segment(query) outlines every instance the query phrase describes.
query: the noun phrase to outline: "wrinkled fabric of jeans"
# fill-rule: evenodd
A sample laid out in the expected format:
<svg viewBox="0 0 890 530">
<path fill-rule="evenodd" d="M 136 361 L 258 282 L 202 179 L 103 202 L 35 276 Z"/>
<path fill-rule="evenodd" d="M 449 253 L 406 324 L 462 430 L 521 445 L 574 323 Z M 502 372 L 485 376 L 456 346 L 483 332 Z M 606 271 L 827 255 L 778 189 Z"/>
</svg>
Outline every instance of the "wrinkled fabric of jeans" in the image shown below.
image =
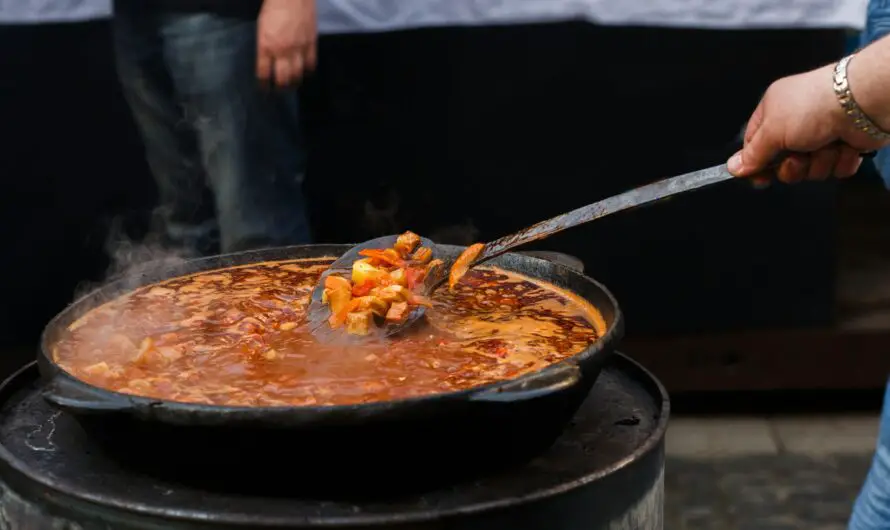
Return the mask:
<svg viewBox="0 0 890 530">
<path fill-rule="evenodd" d="M 280 91 L 261 86 L 256 79 L 256 17 L 203 12 L 170 12 L 153 7 L 151 2 L 117 1 L 113 20 L 114 44 L 119 76 L 128 102 L 145 145 L 146 155 L 159 190 L 158 225 L 169 246 L 202 254 L 217 250 L 231 252 L 252 248 L 308 243 L 311 237 L 302 188 L 306 155 L 299 125 L 298 94 L 292 90 Z"/>
<path fill-rule="evenodd" d="M 861 36 L 861 44 L 866 45 L 887 35 L 890 31 L 890 0 L 870 0 L 867 10 L 867 16 L 865 28 Z M 878 151 L 877 155 L 874 159 L 875 166 L 887 186 L 890 186 L 890 148 L 885 148 Z"/>
<path fill-rule="evenodd" d="M 883 409 L 877 445 L 873 461 L 864 485 L 856 501 L 848 528 L 850 530 L 890 530 L 890 385 L 888 385 L 884 400 Z"/>
<path fill-rule="evenodd" d="M 890 382 L 888 384 L 884 400 L 879 434 L 872 463 L 865 482 L 855 503 L 848 527 L 849 530 L 890 530 Z M 866 25 L 862 35 L 862 44 L 866 45 L 890 33 L 890 0 L 870 0 L 868 5 Z M 886 185 L 890 185 L 890 148 L 880 150 L 874 160 L 875 166 Z"/>
<path fill-rule="evenodd" d="M 890 530 L 890 383 L 888 385 L 884 401 L 879 436 L 873 461 L 864 485 L 856 501 L 849 524 L 849 530 Z M 862 36 L 862 45 L 868 44 L 890 33 L 890 0 L 871 0 L 868 6 L 866 26 Z M 886 185 L 890 185 L 890 148 L 884 148 L 878 152 L 874 162 Z"/>
</svg>

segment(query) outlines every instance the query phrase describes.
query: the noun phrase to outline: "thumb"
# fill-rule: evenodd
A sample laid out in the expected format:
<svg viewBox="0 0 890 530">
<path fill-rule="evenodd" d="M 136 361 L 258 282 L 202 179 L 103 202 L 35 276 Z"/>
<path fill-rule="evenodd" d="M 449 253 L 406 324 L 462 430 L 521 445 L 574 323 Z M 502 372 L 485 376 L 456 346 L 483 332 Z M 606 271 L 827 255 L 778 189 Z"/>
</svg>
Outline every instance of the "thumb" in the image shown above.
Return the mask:
<svg viewBox="0 0 890 530">
<path fill-rule="evenodd" d="M 746 142 L 742 150 L 733 155 L 727 163 L 728 170 L 735 176 L 746 177 L 762 172 L 781 152 L 781 142 L 764 127 L 760 127 Z"/>
</svg>

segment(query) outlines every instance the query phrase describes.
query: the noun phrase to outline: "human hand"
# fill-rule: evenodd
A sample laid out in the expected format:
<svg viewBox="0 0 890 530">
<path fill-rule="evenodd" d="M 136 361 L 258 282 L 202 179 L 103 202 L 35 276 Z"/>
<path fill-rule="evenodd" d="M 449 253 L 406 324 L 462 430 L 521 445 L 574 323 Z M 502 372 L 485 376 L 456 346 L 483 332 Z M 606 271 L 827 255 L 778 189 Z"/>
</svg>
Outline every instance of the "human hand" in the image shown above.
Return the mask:
<svg viewBox="0 0 890 530">
<path fill-rule="evenodd" d="M 857 130 L 838 102 L 832 87 L 833 66 L 827 66 L 813 71 L 780 79 L 771 85 L 751 117 L 746 130 L 744 148 L 729 159 L 728 168 L 735 176 L 762 177 L 768 171 L 774 171 L 780 180 L 791 183 L 806 179 L 822 180 L 830 176 L 847 177 L 856 173 L 861 162 L 860 153 L 882 147 L 885 143 Z M 785 155 L 777 168 L 768 169 L 781 155 Z"/>
<path fill-rule="evenodd" d="M 303 75 L 315 68 L 317 53 L 317 25 L 315 0 L 264 0 L 257 22 L 257 77 L 261 82 L 273 84 L 281 88 L 297 83 Z"/>
</svg>

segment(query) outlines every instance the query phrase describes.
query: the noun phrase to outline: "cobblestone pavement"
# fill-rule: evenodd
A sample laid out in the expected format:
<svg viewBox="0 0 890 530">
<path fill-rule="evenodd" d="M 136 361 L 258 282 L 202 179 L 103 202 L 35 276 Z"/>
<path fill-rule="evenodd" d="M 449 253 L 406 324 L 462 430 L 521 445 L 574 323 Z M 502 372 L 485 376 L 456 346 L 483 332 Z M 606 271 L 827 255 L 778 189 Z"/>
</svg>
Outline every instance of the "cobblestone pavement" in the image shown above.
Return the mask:
<svg viewBox="0 0 890 530">
<path fill-rule="evenodd" d="M 850 509 L 868 469 L 870 459 L 868 455 L 816 457 L 782 453 L 774 455 L 758 455 L 705 459 L 669 456 L 667 460 L 665 485 L 666 491 L 665 530 L 845 530 Z"/>
</svg>

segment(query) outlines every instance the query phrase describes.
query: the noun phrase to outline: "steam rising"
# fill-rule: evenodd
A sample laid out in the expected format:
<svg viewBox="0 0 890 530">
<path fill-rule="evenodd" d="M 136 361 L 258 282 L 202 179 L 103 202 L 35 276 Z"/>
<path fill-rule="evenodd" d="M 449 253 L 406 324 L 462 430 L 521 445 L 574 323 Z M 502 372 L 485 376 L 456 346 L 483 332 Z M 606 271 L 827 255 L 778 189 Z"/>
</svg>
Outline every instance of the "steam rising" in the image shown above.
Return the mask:
<svg viewBox="0 0 890 530">
<path fill-rule="evenodd" d="M 74 298 L 78 299 L 109 283 L 117 281 L 123 282 L 123 290 L 128 291 L 136 288 L 144 284 L 144 276 L 150 272 L 167 269 L 183 264 L 186 260 L 197 257 L 198 253 L 180 249 L 174 249 L 167 245 L 162 244 L 161 237 L 155 233 L 150 233 L 141 240 L 135 240 L 127 235 L 120 222 L 116 221 L 112 224 L 104 247 L 110 262 L 108 268 L 100 281 L 83 282 L 76 288 Z"/>
</svg>

